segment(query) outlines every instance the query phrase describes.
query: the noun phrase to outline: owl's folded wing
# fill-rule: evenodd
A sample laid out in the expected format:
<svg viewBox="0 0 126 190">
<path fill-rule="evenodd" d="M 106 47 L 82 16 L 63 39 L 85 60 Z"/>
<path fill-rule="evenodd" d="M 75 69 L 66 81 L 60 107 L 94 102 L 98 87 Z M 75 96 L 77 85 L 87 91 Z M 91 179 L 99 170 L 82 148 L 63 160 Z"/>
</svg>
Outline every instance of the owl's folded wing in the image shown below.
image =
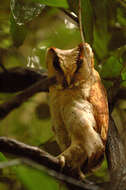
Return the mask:
<svg viewBox="0 0 126 190">
<path fill-rule="evenodd" d="M 103 141 L 105 143 L 107 139 L 108 123 L 109 118 L 108 105 L 106 92 L 104 86 L 102 85 L 100 77 L 97 71 L 95 70 L 92 72 L 94 73 L 95 81 L 91 89 L 90 94 L 89 100 L 92 105 L 93 105 L 94 109 L 94 114 L 97 125 L 96 131 L 100 134 Z"/>
</svg>

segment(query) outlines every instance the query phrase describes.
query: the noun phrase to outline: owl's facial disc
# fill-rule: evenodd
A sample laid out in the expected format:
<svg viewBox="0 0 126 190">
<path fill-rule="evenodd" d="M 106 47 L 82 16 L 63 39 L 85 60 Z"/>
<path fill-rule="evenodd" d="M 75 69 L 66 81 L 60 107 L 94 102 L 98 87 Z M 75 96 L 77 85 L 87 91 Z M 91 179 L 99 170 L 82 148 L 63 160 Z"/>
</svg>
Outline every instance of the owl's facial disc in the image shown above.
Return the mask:
<svg viewBox="0 0 126 190">
<path fill-rule="evenodd" d="M 82 67 L 83 63 L 83 55 L 84 57 L 83 45 L 80 44 L 80 45 L 75 48 L 67 50 L 63 50 L 56 48 L 51 48 L 50 51 L 51 52 L 53 56 L 52 57 L 52 64 L 56 72 L 55 73 L 57 80 L 57 82 L 61 84 L 65 89 L 73 84 L 74 84 L 76 75 L 79 71 L 80 73 L 80 68 Z"/>
<path fill-rule="evenodd" d="M 61 73 L 61 69 L 62 71 L 63 79 L 62 83 L 65 88 L 70 86 L 73 83 L 74 79 L 74 75 L 76 71 L 78 66 L 77 63 L 78 58 L 79 54 L 79 50 L 77 46 L 76 48 L 68 50 L 62 50 L 55 48 L 55 52 L 58 58 L 58 66 L 59 70 L 56 69 L 56 63 L 55 65 L 55 69 L 59 72 Z"/>
</svg>

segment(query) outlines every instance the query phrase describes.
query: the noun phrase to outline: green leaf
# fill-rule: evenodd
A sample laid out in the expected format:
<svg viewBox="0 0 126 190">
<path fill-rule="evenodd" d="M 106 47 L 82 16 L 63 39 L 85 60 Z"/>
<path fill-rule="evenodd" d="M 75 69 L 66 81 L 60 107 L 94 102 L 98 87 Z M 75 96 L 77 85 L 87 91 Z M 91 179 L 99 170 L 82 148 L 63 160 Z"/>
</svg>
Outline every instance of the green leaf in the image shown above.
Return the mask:
<svg viewBox="0 0 126 190">
<path fill-rule="evenodd" d="M 47 190 L 57 190 L 59 189 L 59 185 L 58 184 L 54 179 L 50 177 L 46 174 L 44 173 L 46 172 L 41 172 L 35 169 L 29 167 L 23 166 L 19 166 L 15 167 L 16 174 L 18 178 L 22 183 L 28 190 L 37 190 L 35 189 L 40 190 L 44 189 Z"/>
<path fill-rule="evenodd" d="M 119 7 L 117 10 L 117 20 L 121 25 L 122 26 L 126 26 L 126 11 L 125 11 Z"/>
<path fill-rule="evenodd" d="M 102 80 L 103 84 L 107 90 L 113 86 L 113 82 L 109 80 L 110 81 L 106 80 Z"/>
<path fill-rule="evenodd" d="M 126 88 L 126 80 L 122 82 L 121 81 L 120 87 Z"/>
<path fill-rule="evenodd" d="M 81 0 L 82 10 L 82 23 L 84 34 L 86 41 L 87 42 L 91 45 L 92 45 L 93 39 L 93 13 L 92 6 L 90 0 Z"/>
<path fill-rule="evenodd" d="M 96 171 L 95 170 L 93 175 L 97 177 L 102 180 L 104 179 L 104 181 L 108 181 L 109 179 L 109 175 L 107 171 L 107 167 L 108 168 L 106 157 L 104 160 L 104 162 L 103 160 L 101 167 L 100 165 L 100 169 L 99 167 Z"/>
<path fill-rule="evenodd" d="M 116 57 L 112 56 L 110 57 L 109 57 L 107 61 L 103 64 L 101 71 L 101 74 L 103 78 L 108 78 L 115 77 L 119 76 L 121 71 L 123 67 L 122 65 Z"/>
<path fill-rule="evenodd" d="M 110 37 L 109 33 L 106 33 L 103 31 L 98 30 L 98 27 L 97 29 L 95 25 L 94 30 L 94 40 L 93 45 L 95 52 L 96 53 L 98 58 L 101 60 L 105 58 L 108 54 L 108 44 Z"/>
<path fill-rule="evenodd" d="M 86 42 L 87 42 L 92 45 L 93 41 L 93 8 L 92 10 L 91 0 L 81 0 L 81 5 L 82 19 L 82 23 L 83 31 Z M 68 0 L 70 10 L 76 14 L 78 15 L 78 9 L 79 1 L 75 0 Z"/>
<path fill-rule="evenodd" d="M 126 80 L 126 67 L 125 64 L 121 73 L 122 80 Z"/>
<path fill-rule="evenodd" d="M 24 1 L 26 0 L 11 0 L 11 12 L 16 23 L 17 24 L 21 25 L 26 23 L 30 21 L 35 17 L 39 15 L 45 6 L 44 4 L 41 4 L 35 1 L 36 2 L 32 2 L 31 0 Z"/>
<path fill-rule="evenodd" d="M 27 29 L 25 25 L 18 25 L 15 21 L 11 13 L 10 18 L 10 30 L 13 41 L 14 46 L 19 47 L 24 41 L 27 34 Z"/>
<path fill-rule="evenodd" d="M 78 15 L 78 1 L 76 0 L 67 0 L 69 5 L 69 9 L 73 12 Z"/>
<path fill-rule="evenodd" d="M 68 0 L 30 0 L 33 2 L 37 2 L 48 6 L 59 7 L 66 8 L 67 9 L 69 7 L 67 1 Z"/>
<path fill-rule="evenodd" d="M 0 153 L 0 161 L 7 161 L 7 160 L 3 153 L 1 151 Z"/>
<path fill-rule="evenodd" d="M 15 166 L 11 166 L 11 169 L 14 175 L 14 172 L 16 176 L 20 181 L 27 189 L 28 190 L 36 190 L 37 187 L 37 190 L 43 190 L 41 189 L 50 190 L 59 190 L 59 186 L 58 182 L 48 175 L 47 174 L 45 171 L 40 171 L 36 169 L 26 166 L 20 165 L 21 166 L 17 166 L 13 165 Z M 7 160 L 4 155 L 0 152 L 0 161 L 7 161 Z"/>
<path fill-rule="evenodd" d="M 108 8 L 108 4 L 109 4 L 108 0 L 104 0 L 100 1 L 98 0 L 94 0 L 93 2 L 92 0 L 92 4 L 94 15 L 95 15 L 94 24 L 94 43 L 93 45 L 96 53 L 99 59 L 102 59 L 107 56 L 108 52 L 108 45 L 110 38 L 111 37 L 109 32 L 108 29 L 108 11 L 107 13 Z"/>
<path fill-rule="evenodd" d="M 121 72 L 122 80 L 126 80 L 126 72 L 123 72 L 122 74 Z"/>
</svg>

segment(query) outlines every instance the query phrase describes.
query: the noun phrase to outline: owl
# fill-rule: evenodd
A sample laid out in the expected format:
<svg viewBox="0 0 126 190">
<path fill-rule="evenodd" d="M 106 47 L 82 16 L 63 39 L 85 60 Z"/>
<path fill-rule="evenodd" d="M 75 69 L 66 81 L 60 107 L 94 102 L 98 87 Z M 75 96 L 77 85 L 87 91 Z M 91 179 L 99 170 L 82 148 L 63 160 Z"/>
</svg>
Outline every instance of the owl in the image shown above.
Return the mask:
<svg viewBox="0 0 126 190">
<path fill-rule="evenodd" d="M 98 166 L 104 155 L 106 141 L 107 137 L 108 125 L 108 106 L 106 92 L 101 82 L 100 77 L 98 73 L 94 68 L 94 64 L 93 53 L 90 45 L 86 43 L 84 44 L 80 43 L 77 47 L 67 50 L 63 50 L 56 48 L 52 47 L 48 49 L 46 62 L 48 70 L 48 77 L 56 77 L 56 84 L 52 85 L 49 89 L 50 105 L 50 109 L 54 135 L 55 135 L 56 141 L 60 148 L 61 153 L 58 158 L 63 168 L 65 164 L 71 168 L 71 170 L 77 171 L 80 177 L 84 177 L 83 173 L 89 171 Z"/>
</svg>

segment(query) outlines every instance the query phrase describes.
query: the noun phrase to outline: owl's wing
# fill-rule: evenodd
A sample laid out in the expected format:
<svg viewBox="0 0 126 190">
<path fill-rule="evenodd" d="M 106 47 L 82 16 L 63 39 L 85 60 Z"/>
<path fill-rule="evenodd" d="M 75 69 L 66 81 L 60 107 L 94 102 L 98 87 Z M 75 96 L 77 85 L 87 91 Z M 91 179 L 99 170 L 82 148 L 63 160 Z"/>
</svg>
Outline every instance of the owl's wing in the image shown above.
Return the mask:
<svg viewBox="0 0 126 190">
<path fill-rule="evenodd" d="M 104 86 L 102 85 L 100 77 L 97 71 L 95 69 L 93 72 L 95 77 L 95 81 L 91 89 L 90 94 L 89 100 L 91 104 L 92 104 L 94 108 L 95 118 L 97 125 L 96 131 L 100 134 L 103 141 L 105 143 L 107 139 L 108 123 L 109 118 L 108 105 L 106 92 Z"/>
</svg>

